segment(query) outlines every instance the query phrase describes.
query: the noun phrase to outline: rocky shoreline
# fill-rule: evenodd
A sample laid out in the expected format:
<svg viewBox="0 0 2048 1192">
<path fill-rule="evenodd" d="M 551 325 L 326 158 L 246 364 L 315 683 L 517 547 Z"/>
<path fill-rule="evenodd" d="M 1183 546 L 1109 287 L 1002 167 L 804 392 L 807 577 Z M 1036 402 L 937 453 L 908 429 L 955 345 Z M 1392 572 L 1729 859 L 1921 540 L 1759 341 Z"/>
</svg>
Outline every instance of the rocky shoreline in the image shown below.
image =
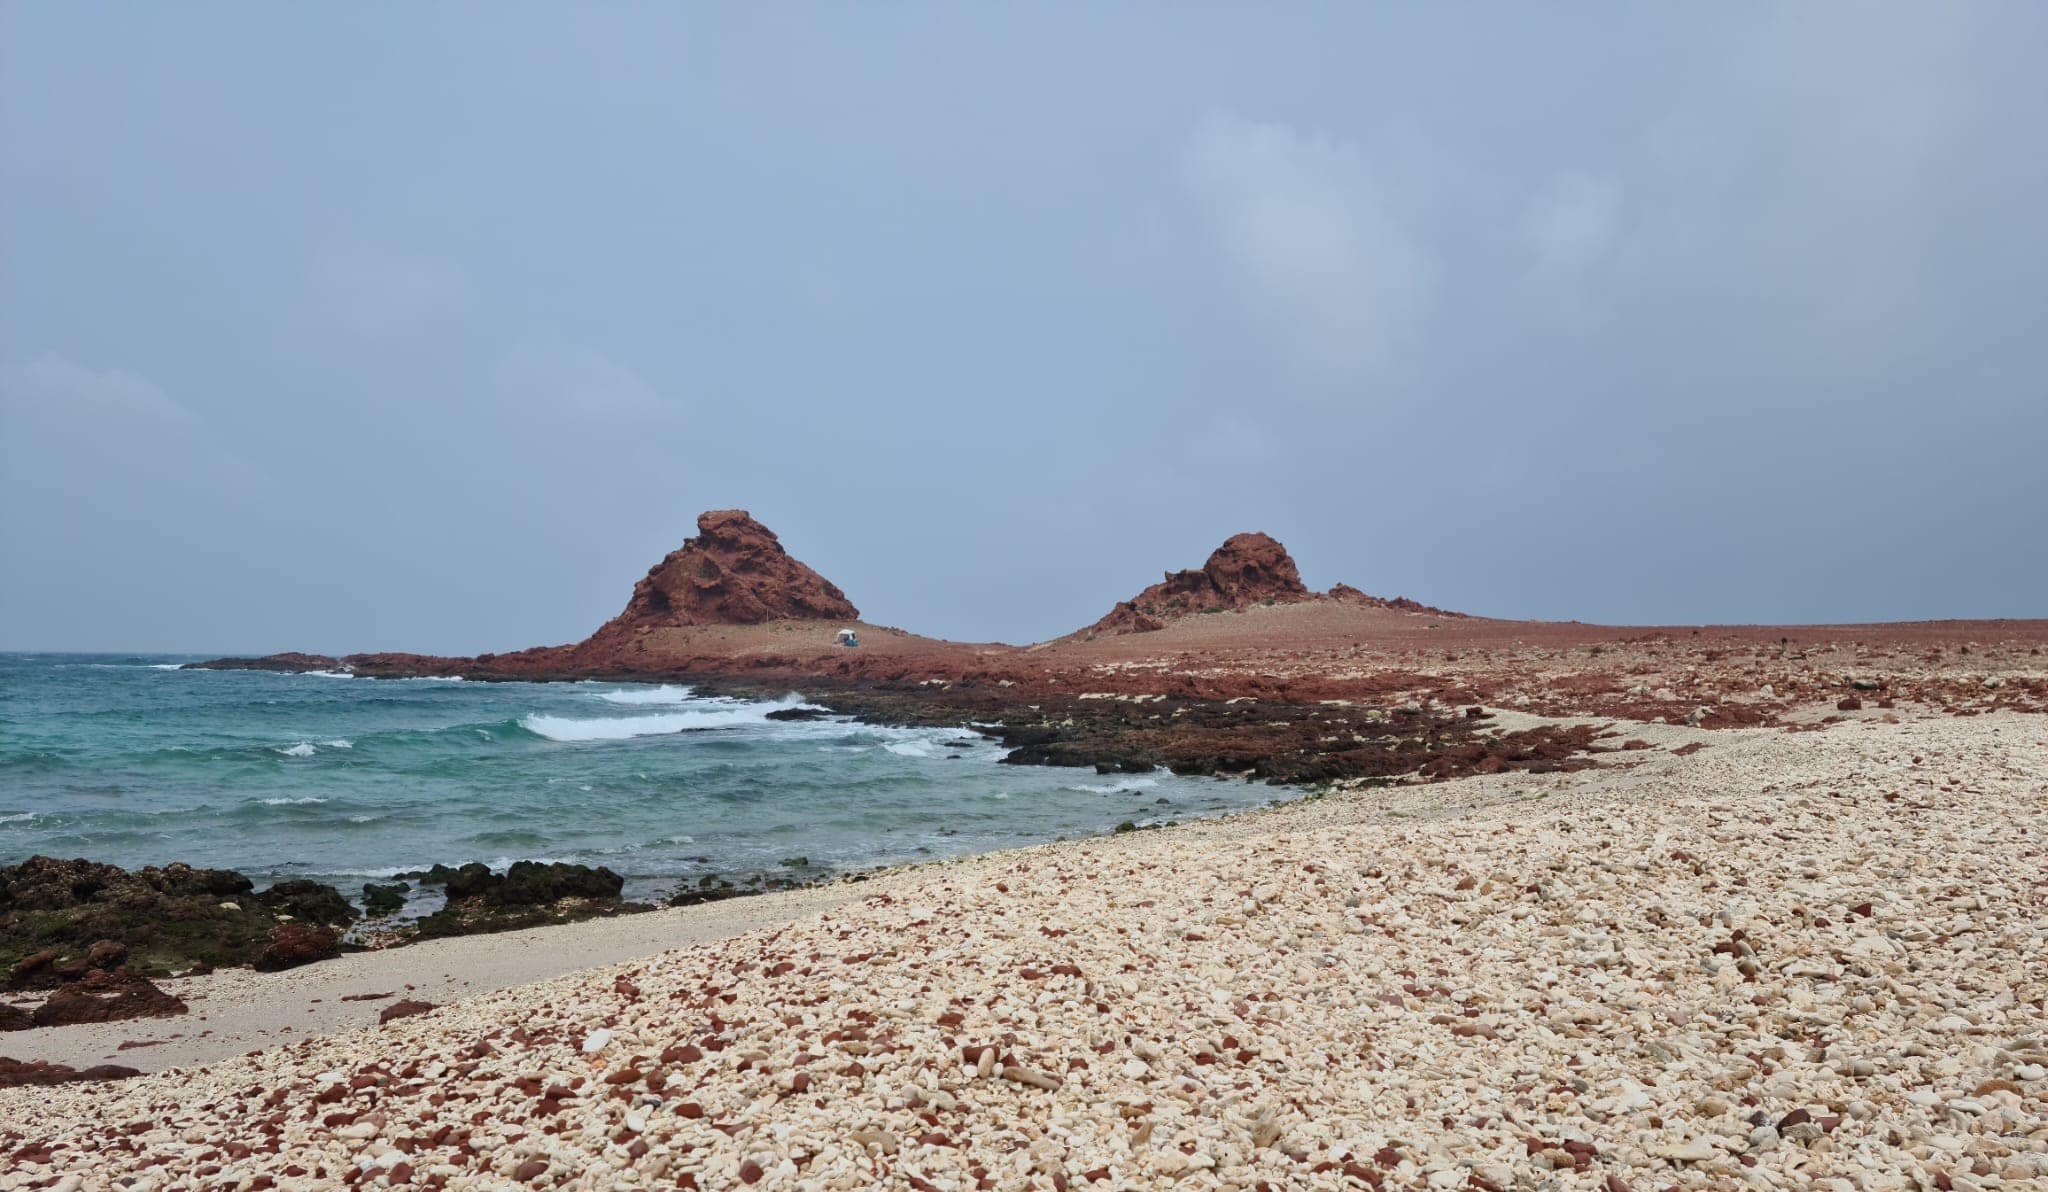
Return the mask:
<svg viewBox="0 0 2048 1192">
<path fill-rule="evenodd" d="M 2037 717 L 1863 719 L 1798 733 L 1626 725 L 1644 744 L 1608 767 L 1543 775 L 1505 773 L 1350 793 L 1216 821 L 946 863 L 891 877 L 820 913 L 739 936 L 458 1002 L 361 1031 L 109 1085 L 0 1092 L 3 1192 L 81 1175 L 127 1191 L 184 1185 L 499 1188 L 1281 1188 L 2019 1188 L 2048 1177 L 2048 1014 L 2037 956 L 2048 775 Z"/>
</svg>

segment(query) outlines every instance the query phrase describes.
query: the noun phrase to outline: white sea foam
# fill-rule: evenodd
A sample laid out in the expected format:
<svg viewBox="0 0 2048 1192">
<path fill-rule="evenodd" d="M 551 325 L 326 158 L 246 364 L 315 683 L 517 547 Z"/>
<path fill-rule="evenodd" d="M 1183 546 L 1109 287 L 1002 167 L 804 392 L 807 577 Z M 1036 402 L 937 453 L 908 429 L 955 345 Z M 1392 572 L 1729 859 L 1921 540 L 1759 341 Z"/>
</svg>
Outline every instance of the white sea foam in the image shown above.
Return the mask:
<svg viewBox="0 0 2048 1192">
<path fill-rule="evenodd" d="M 671 734 L 688 731 L 737 727 L 766 723 L 769 712 L 802 706 L 801 697 L 793 696 L 782 701 L 615 718 L 570 718 L 532 714 L 521 719 L 520 725 L 536 735 L 560 742 L 581 742 L 630 739 L 636 737 Z"/>
<path fill-rule="evenodd" d="M 282 797 L 268 798 L 261 801 L 266 805 L 275 806 L 321 804 L 328 802 L 327 798 L 314 796 L 304 796 L 302 797 Z"/>
<path fill-rule="evenodd" d="M 629 688 L 595 693 L 598 698 L 610 703 L 632 705 L 675 705 L 693 702 L 695 698 L 692 689 L 682 686 L 665 685 L 658 688 Z"/>
<path fill-rule="evenodd" d="M 386 818 L 381 814 L 370 813 L 352 815 L 348 817 L 350 822 L 359 824 L 372 822 Z"/>
<path fill-rule="evenodd" d="M 891 741 L 884 744 L 884 748 L 890 753 L 909 757 L 928 758 L 934 756 L 932 743 L 921 740 L 907 740 L 903 741 Z"/>
<path fill-rule="evenodd" d="M 184 664 L 174 663 L 169 663 L 165 664 L 147 664 L 146 668 L 160 670 L 174 671 L 183 669 Z"/>
<path fill-rule="evenodd" d="M 1102 794 L 1131 793 L 1157 786 L 1159 780 L 1149 777 L 1136 777 L 1109 784 L 1077 784 L 1069 789 Z"/>
<path fill-rule="evenodd" d="M 10 814 L 0 815 L 0 824 L 23 822 L 34 820 L 38 814 L 34 812 L 23 812 Z"/>
<path fill-rule="evenodd" d="M 358 677 L 353 672 L 333 670 L 310 670 L 301 673 L 308 676 L 341 679 L 354 679 Z"/>
<path fill-rule="evenodd" d="M 322 745 L 330 748 L 347 750 L 352 749 L 353 745 L 351 740 L 344 738 L 337 738 L 321 742 Z"/>
<path fill-rule="evenodd" d="M 313 756 L 316 752 L 315 747 L 309 742 L 300 742 L 288 747 L 279 747 L 275 751 L 287 757 L 301 758 Z"/>
<path fill-rule="evenodd" d="M 461 676 L 406 676 L 400 681 L 417 682 L 430 682 L 459 683 L 467 681 Z"/>
</svg>

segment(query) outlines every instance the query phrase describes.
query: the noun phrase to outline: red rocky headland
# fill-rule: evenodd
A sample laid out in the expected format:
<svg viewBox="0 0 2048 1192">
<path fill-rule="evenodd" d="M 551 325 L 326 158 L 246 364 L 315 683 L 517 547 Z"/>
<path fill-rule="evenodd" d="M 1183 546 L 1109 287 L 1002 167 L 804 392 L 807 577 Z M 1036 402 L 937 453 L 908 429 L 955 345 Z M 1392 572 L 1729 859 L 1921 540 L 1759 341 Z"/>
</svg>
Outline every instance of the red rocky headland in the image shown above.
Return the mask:
<svg viewBox="0 0 2048 1192">
<path fill-rule="evenodd" d="M 580 643 L 466 658 L 382 653 L 336 657 L 296 654 L 195 664 L 203 668 L 340 669 L 371 677 L 452 676 L 489 681 L 590 679 L 687 682 L 712 692 L 780 694 L 793 686 L 837 711 L 885 722 L 928 724 L 1000 723 L 1014 761 L 1243 774 L 1290 782 L 1349 777 L 1432 778 L 1482 770 L 1584 764 L 1589 743 L 1557 725 L 1498 732 L 1487 710 L 1507 709 L 1557 717 L 1614 717 L 1711 727 L 1822 724 L 1832 717 L 1926 707 L 1965 715 L 1996 708 L 2048 711 L 2048 682 L 2041 658 L 2048 620 L 1954 621 L 1878 625 L 1620 627 L 1492 619 L 1455 613 L 1338 584 L 1326 594 L 1309 590 L 1284 545 L 1262 532 L 1229 537 L 1200 568 L 1172 572 L 1086 629 L 1033 647 L 947 642 L 861 621 L 844 592 L 788 553 L 775 534 L 742 510 L 704 513 L 696 534 L 641 578 L 622 612 Z M 858 630 L 857 650 L 835 644 L 838 628 Z"/>
</svg>

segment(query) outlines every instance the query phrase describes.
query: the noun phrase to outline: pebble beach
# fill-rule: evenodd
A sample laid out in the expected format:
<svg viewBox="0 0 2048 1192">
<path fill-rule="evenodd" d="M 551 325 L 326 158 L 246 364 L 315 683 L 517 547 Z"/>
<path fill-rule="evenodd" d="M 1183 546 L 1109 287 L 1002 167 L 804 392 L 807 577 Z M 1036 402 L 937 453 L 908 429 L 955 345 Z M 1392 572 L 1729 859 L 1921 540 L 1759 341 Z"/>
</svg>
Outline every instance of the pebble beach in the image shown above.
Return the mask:
<svg viewBox="0 0 2048 1192">
<path fill-rule="evenodd" d="M 1277 1189 L 2029 1188 L 2048 1183 L 2048 720 L 2001 713 L 1844 721 L 1814 732 L 1617 725 L 1646 745 L 1574 774 L 1504 773 L 1424 785 L 1344 791 L 1268 811 L 928 866 L 871 882 L 857 898 L 783 924 L 489 994 L 375 1027 L 116 1083 L 0 1091 L 0 1189 L 358 1188 Z"/>
</svg>

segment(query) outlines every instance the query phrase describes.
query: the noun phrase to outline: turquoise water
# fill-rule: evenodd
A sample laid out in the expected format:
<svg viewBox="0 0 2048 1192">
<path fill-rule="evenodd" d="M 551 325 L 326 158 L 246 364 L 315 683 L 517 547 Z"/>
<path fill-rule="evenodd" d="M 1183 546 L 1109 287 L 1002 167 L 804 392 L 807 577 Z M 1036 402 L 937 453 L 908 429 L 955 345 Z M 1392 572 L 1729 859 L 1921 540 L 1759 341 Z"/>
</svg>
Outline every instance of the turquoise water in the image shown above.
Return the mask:
<svg viewBox="0 0 2048 1192">
<path fill-rule="evenodd" d="M 187 656 L 0 655 L 0 864 L 39 853 L 137 866 L 175 861 L 240 870 L 253 878 L 312 877 L 348 888 L 437 862 L 555 860 L 607 865 L 627 877 L 629 896 L 650 898 L 705 875 L 785 871 L 784 859 L 808 857 L 810 873 L 957 855 L 1112 830 L 1118 822 L 1182 819 L 1271 802 L 1273 789 L 1234 781 L 998 765 L 1003 749 L 964 729 L 892 729 L 843 721 L 779 722 L 764 718 L 777 707 L 802 704 L 799 692 L 772 704 L 700 697 L 683 687 L 601 683 L 497 684 L 175 669 Z"/>
</svg>

